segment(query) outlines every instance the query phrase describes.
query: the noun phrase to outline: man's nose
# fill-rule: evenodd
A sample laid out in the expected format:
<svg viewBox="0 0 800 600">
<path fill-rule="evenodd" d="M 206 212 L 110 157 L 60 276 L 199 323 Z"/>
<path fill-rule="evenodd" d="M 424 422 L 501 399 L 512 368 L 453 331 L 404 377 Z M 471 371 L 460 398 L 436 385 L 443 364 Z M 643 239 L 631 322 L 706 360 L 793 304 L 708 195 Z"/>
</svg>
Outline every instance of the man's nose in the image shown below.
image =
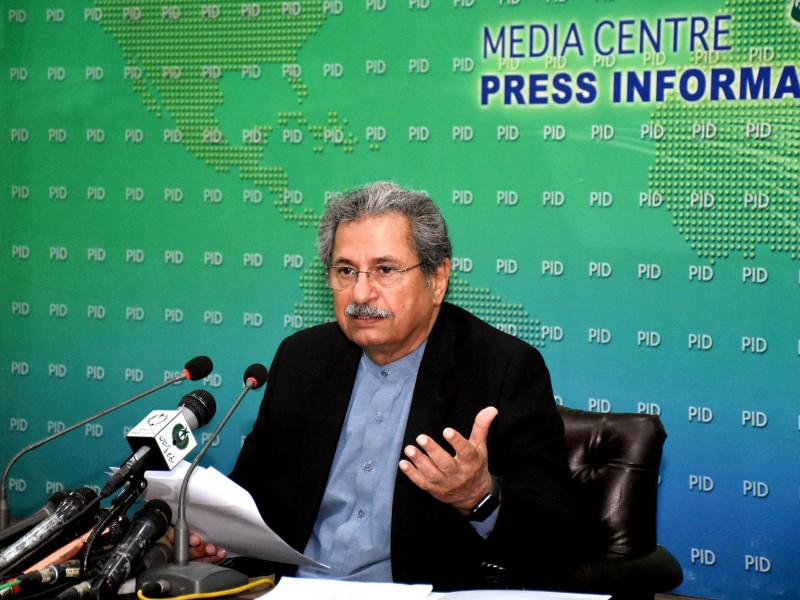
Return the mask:
<svg viewBox="0 0 800 600">
<path fill-rule="evenodd" d="M 362 304 L 369 300 L 374 298 L 377 296 L 376 289 L 367 273 L 360 272 L 358 276 L 353 288 L 353 300 L 358 303 Z"/>
</svg>

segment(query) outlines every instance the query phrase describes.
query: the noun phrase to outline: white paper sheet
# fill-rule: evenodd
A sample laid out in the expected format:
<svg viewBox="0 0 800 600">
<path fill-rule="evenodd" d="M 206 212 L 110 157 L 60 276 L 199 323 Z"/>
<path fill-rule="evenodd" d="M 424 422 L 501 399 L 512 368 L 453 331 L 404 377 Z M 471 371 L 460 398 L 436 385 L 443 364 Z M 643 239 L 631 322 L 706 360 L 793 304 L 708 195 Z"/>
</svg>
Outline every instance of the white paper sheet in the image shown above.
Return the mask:
<svg viewBox="0 0 800 600">
<path fill-rule="evenodd" d="M 387 583 L 371 583 L 299 578 L 282 577 L 276 587 L 259 597 L 268 600 L 368 600 L 423 600 L 429 597 L 433 586 L 427 585 L 407 585 Z"/>
<path fill-rule="evenodd" d="M 216 470 L 197 466 L 192 473 L 187 491 L 186 517 L 190 530 L 196 532 L 205 541 L 217 544 L 227 549 L 231 555 L 241 555 L 291 564 L 323 566 L 299 553 L 285 542 L 264 523 L 252 498 L 248 492 Z M 184 476 L 189 466 L 189 462 L 183 461 L 171 471 L 148 471 L 144 474 L 148 484 L 143 496 L 148 499 L 160 498 L 169 504 L 176 515 L 179 495 Z"/>
<path fill-rule="evenodd" d="M 439 593 L 435 592 L 429 595 L 428 600 L 608 600 L 611 596 L 603 595 L 549 591 L 491 590 L 468 590 L 459 592 Z"/>
<path fill-rule="evenodd" d="M 609 595 L 601 595 L 540 591 L 498 590 L 471 590 L 443 593 L 432 591 L 431 585 L 412 585 L 385 583 L 366 583 L 329 580 L 283 577 L 275 588 L 258 597 L 259 600 L 372 600 L 378 598 L 382 600 L 609 600 Z"/>
</svg>

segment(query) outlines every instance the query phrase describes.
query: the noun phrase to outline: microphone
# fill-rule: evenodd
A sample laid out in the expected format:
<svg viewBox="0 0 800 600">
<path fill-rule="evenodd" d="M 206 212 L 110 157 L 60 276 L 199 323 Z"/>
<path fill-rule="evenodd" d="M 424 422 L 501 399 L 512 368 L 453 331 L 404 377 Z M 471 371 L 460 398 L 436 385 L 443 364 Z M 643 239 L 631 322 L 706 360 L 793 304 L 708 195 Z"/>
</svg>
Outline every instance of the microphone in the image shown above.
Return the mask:
<svg viewBox="0 0 800 600">
<path fill-rule="evenodd" d="M 57 532 L 66 524 L 72 521 L 86 509 L 97 501 L 97 496 L 94 491 L 87 487 L 83 487 L 75 491 L 69 493 L 67 497 L 63 499 L 53 514 L 42 521 L 15 542 L 4 549 L 0 555 L 0 571 L 12 564 L 19 558 L 35 549 Z M 88 513 L 90 519 L 94 514 Z"/>
<path fill-rule="evenodd" d="M 5 598 L 12 597 L 18 594 L 25 597 L 29 596 L 33 593 L 39 593 L 42 588 L 59 584 L 65 579 L 77 579 L 80 575 L 79 560 L 69 560 L 43 568 L 29 571 L 18 577 L 19 582 L 17 586 L 0 590 L 0 598 Z"/>
<path fill-rule="evenodd" d="M 26 532 L 45 518 L 53 514 L 60 503 L 69 493 L 64 490 L 59 490 L 50 497 L 43 507 L 25 519 L 20 521 L 1 532 L 0 533 L 0 548 L 17 539 Z"/>
<path fill-rule="evenodd" d="M 81 565 L 84 572 L 89 572 L 98 539 L 108 533 L 105 545 L 111 543 L 116 544 L 131 524 L 127 516 L 127 511 L 139 497 L 141 493 L 147 486 L 147 480 L 142 478 L 135 482 L 128 482 L 122 492 L 111 502 L 109 506 L 101 511 L 93 528 L 86 537 L 84 545 L 81 551 L 83 555 Z"/>
<path fill-rule="evenodd" d="M 25 569 L 26 573 L 58 564 L 73 558 L 82 553 L 86 555 L 79 561 L 81 572 L 88 572 L 93 554 L 93 545 L 98 538 L 103 539 L 106 545 L 116 544 L 127 530 L 130 524 L 127 514 L 128 509 L 146 486 L 146 479 L 138 487 L 131 485 L 125 490 L 106 508 L 99 511 L 95 519 L 96 523 L 87 531 L 71 540 L 34 564 Z"/>
<path fill-rule="evenodd" d="M 77 556 L 84 552 L 90 537 L 96 530 L 96 525 L 82 534 L 55 550 L 50 554 L 24 570 L 26 574 L 50 568 L 69 563 Z M 131 524 L 126 513 L 115 517 L 100 534 L 106 545 L 116 544 L 122 537 Z M 81 559 L 75 559 L 77 563 L 77 569 L 82 574 L 88 570 Z"/>
<path fill-rule="evenodd" d="M 69 587 L 58 594 L 55 598 L 55 600 L 78 600 L 84 598 L 89 594 L 91 587 L 91 582 L 85 580 Z"/>
<path fill-rule="evenodd" d="M 138 569 L 149 568 L 154 568 L 165 564 L 172 560 L 173 553 L 170 547 L 162 543 L 156 543 L 145 551 L 140 561 L 138 561 Z M 91 590 L 92 580 L 88 579 L 83 580 L 61 591 L 55 598 L 55 600 L 78 600 L 89 596 Z M 136 590 L 127 589 L 127 583 L 123 583 L 118 590 L 118 595 L 128 595 L 134 593 Z M 81 577 L 85 573 L 79 568 L 77 573 L 68 571 L 65 575 L 70 576 Z M 156 594 L 152 594 L 151 597 L 161 597 Z M 71 561 L 63 564 L 73 564 Z M 152 591 L 158 591 L 156 587 Z"/>
<path fill-rule="evenodd" d="M 198 445 L 190 431 L 204 426 L 214 417 L 216 410 L 216 403 L 212 394 L 201 388 L 186 394 L 181 400 L 176 411 L 154 410 L 130 431 L 127 438 L 134 453 L 109 480 L 101 490 L 100 497 L 105 498 L 117 490 L 126 482 L 139 477 L 147 470 L 171 470 Z"/>
<path fill-rule="evenodd" d="M 174 528 L 174 544 L 175 564 L 158 569 L 151 569 L 137 577 L 137 589 L 154 585 L 169 589 L 169 595 L 200 594 L 238 587 L 246 584 L 250 580 L 247 576 L 235 570 L 207 563 L 195 562 L 189 565 L 189 528 L 186 519 L 186 497 L 189 480 L 193 471 L 217 437 L 244 397 L 250 390 L 259 388 L 266 383 L 268 376 L 267 367 L 255 362 L 246 369 L 243 377 L 244 389 L 190 465 L 184 477 L 179 494 L 177 508 L 177 518 Z"/>
<path fill-rule="evenodd" d="M 74 578 L 80 576 L 80 562 L 77 558 L 52 564 L 46 567 L 26 571 L 20 578 L 20 585 L 31 584 L 39 585 L 46 584 L 54 584 L 67 577 Z"/>
<path fill-rule="evenodd" d="M 137 575 L 145 570 L 158 568 L 173 561 L 174 555 L 171 544 L 159 541 L 145 551 L 141 559 L 135 566 L 132 575 Z M 134 577 L 129 576 L 129 579 L 124 582 L 120 587 L 117 592 L 119 596 L 128 595 L 137 595 L 136 582 Z M 165 595 L 160 585 L 153 586 L 141 591 L 143 595 L 152 598 L 160 598 Z"/>
<path fill-rule="evenodd" d="M 119 587 L 129 576 L 135 563 L 141 559 L 145 551 L 167 532 L 172 518 L 172 511 L 167 503 L 159 499 L 154 499 L 147 502 L 135 515 L 127 534 L 105 562 L 100 571 L 93 581 L 91 587 L 92 592 L 101 600 L 115 596 Z"/>
<path fill-rule="evenodd" d="M 70 535 L 64 536 L 67 542 L 33 564 L 27 566 L 21 571 L 25 574 L 57 565 L 73 558 L 80 553 L 85 554 L 80 567 L 81 572 L 88 571 L 92 555 L 94 542 L 98 539 L 102 539 L 105 545 L 116 544 L 131 524 L 125 512 L 146 486 L 146 480 L 142 480 L 138 488 L 132 493 L 128 489 L 119 496 L 126 495 L 125 504 L 118 509 L 114 508 L 120 501 L 119 497 L 107 508 L 98 511 L 96 507 L 100 500 L 97 496 L 87 505 L 48 533 L 43 533 L 41 542 L 28 548 L 24 552 L 7 571 L 17 568 L 27 560 L 41 547 L 49 545 L 51 541 L 55 541 L 62 532 L 68 531 Z M 98 522 L 82 534 L 76 535 L 71 526 L 77 521 L 74 530 L 84 526 L 93 519 Z"/>
<path fill-rule="evenodd" d="M 212 395 L 204 390 L 196 390 L 183 397 L 177 411 L 153 411 L 137 428 L 144 426 L 150 428 L 150 435 L 138 441 L 141 445 L 139 449 L 110 479 L 93 501 L 92 505 L 96 504 L 127 483 L 130 483 L 129 491 L 135 494 L 129 502 L 134 502 L 139 493 L 144 471 L 148 469 L 171 469 L 197 445 L 191 433 L 190 427 L 204 426 L 215 414 L 216 404 Z M 59 527 L 44 534 L 39 544 L 45 543 L 62 528 L 83 516 L 88 507 L 79 513 L 60 523 Z M 24 549 L 25 559 L 36 546 Z M 0 561 L 0 571 L 7 566 Z M 91 546 L 93 537 L 86 541 Z M 129 439 L 133 447 L 135 442 Z"/>
<path fill-rule="evenodd" d="M 77 423 L 25 447 L 12 457 L 5 469 L 0 484 L 0 532 L 9 527 L 10 521 L 10 509 L 7 499 L 7 481 L 12 465 L 25 454 L 37 448 L 50 441 L 70 432 L 131 403 L 162 388 L 185 379 L 196 380 L 202 379 L 209 375 L 214 367 L 210 358 L 206 356 L 197 356 L 188 361 L 180 374 L 165 381 L 137 395 L 110 408 L 104 410 Z"/>
</svg>

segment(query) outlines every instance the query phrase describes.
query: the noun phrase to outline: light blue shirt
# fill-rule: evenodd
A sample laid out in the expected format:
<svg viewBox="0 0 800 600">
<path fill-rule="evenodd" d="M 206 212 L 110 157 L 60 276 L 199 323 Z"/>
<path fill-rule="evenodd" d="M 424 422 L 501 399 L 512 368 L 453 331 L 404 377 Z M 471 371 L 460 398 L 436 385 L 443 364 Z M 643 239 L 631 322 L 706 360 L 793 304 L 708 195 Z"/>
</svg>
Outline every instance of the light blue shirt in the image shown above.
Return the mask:
<svg viewBox="0 0 800 600">
<path fill-rule="evenodd" d="M 426 343 L 404 358 L 383 366 L 378 365 L 362 354 L 344 425 L 339 439 L 327 485 L 311 536 L 303 553 L 314 560 L 330 566 L 330 570 L 307 566 L 299 567 L 296 577 L 325 578 L 358 581 L 391 582 L 391 520 L 394 488 L 403 439 L 419 367 Z M 486 521 L 472 524 L 480 535 L 487 537 L 492 531 L 497 518 L 497 510 Z"/>
<path fill-rule="evenodd" d="M 330 566 L 330 570 L 300 566 L 297 577 L 322 577 L 348 580 L 392 582 L 390 547 L 390 535 L 393 494 L 401 448 L 419 366 L 425 348 L 424 344 L 403 358 L 383 366 L 376 365 L 364 353 L 361 358 L 349 406 L 318 516 L 304 554 L 312 559 Z"/>
</svg>

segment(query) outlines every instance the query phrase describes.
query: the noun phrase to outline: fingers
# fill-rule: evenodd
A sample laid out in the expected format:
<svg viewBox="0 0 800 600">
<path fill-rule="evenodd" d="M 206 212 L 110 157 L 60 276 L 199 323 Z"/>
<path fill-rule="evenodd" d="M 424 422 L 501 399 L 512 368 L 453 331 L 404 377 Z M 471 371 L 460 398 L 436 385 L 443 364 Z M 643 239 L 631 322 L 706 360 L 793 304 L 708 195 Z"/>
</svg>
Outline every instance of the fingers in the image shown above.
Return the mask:
<svg viewBox="0 0 800 600">
<path fill-rule="evenodd" d="M 424 490 L 429 492 L 437 486 L 439 482 L 444 479 L 444 475 L 428 456 L 417 448 L 413 446 L 408 446 L 403 450 L 409 460 L 401 460 L 398 467 L 419 487 Z M 434 445 L 441 450 L 437 444 L 428 438 L 425 442 L 426 446 L 432 450 Z M 418 443 L 420 438 L 427 438 L 427 436 L 419 436 Z"/>
<path fill-rule="evenodd" d="M 211 543 L 192 543 L 192 538 L 190 535 L 189 559 L 195 561 L 202 562 L 217 563 L 222 561 L 227 555 L 227 550 Z M 194 536 L 198 541 L 200 537 Z"/>
<path fill-rule="evenodd" d="M 479 446 L 485 445 L 488 436 L 489 428 L 494 419 L 498 415 L 498 410 L 494 407 L 490 406 L 483 409 L 476 415 L 469 441 L 474 445 Z"/>
<path fill-rule="evenodd" d="M 429 491 L 430 487 L 430 484 L 425 476 L 410 462 L 406 460 L 401 460 L 399 463 L 400 470 L 416 485 L 422 490 Z"/>
<path fill-rule="evenodd" d="M 205 544 L 190 550 L 190 558 L 195 561 L 215 564 L 223 561 L 227 555 L 226 549 L 217 546 L 213 544 Z"/>
<path fill-rule="evenodd" d="M 212 543 L 204 543 L 200 535 L 194 532 L 189 532 L 189 559 L 195 561 L 213 563 L 218 563 L 224 560 L 227 555 L 227 550 Z M 174 529 L 171 527 L 167 534 L 168 541 L 174 544 Z"/>
<path fill-rule="evenodd" d="M 454 473 L 458 470 L 458 461 L 469 462 L 479 458 L 479 454 L 485 450 L 489 429 L 498 412 L 497 408 L 489 406 L 483 409 L 476 415 L 469 439 L 465 439 L 462 435 L 452 428 L 446 428 L 443 432 L 443 436 L 456 452 L 455 458 L 428 436 L 423 434 L 416 438 L 417 443 L 424 453 L 420 452 L 413 446 L 406 447 L 404 452 L 417 468 L 424 472 L 429 478 L 436 478 L 436 474 L 439 470 L 446 475 Z"/>
<path fill-rule="evenodd" d="M 491 480 L 488 470 L 488 451 L 486 443 L 489 429 L 498 412 L 495 407 L 488 407 L 481 410 L 476 416 L 469 439 L 449 427 L 443 430 L 443 437 L 455 452 L 454 456 L 427 435 L 420 435 L 415 440 L 418 446 L 411 445 L 404 447 L 404 453 L 407 458 L 399 462 L 399 468 L 413 483 L 439 500 L 460 508 L 474 506 L 475 499 L 485 495 L 486 482 Z"/>
<path fill-rule="evenodd" d="M 485 449 L 490 426 L 499 411 L 494 407 L 486 407 L 477 414 L 468 440 L 452 428 L 446 428 L 443 433 L 444 439 L 455 449 L 457 460 L 471 461 L 476 459 L 479 453 Z M 437 452 L 436 456 L 431 457 L 441 469 L 440 462 L 436 457 L 440 457 L 443 465 L 446 458 Z M 449 458 L 449 454 L 441 450 L 443 454 Z M 427 451 L 427 447 L 421 446 Z"/>
<path fill-rule="evenodd" d="M 416 439 L 418 445 L 425 452 L 421 452 L 413 446 L 406 447 L 406 456 L 414 462 L 415 466 L 419 469 L 430 479 L 434 481 L 438 480 L 442 474 L 447 475 L 454 473 L 459 469 L 453 456 L 427 435 L 420 435 Z"/>
</svg>

